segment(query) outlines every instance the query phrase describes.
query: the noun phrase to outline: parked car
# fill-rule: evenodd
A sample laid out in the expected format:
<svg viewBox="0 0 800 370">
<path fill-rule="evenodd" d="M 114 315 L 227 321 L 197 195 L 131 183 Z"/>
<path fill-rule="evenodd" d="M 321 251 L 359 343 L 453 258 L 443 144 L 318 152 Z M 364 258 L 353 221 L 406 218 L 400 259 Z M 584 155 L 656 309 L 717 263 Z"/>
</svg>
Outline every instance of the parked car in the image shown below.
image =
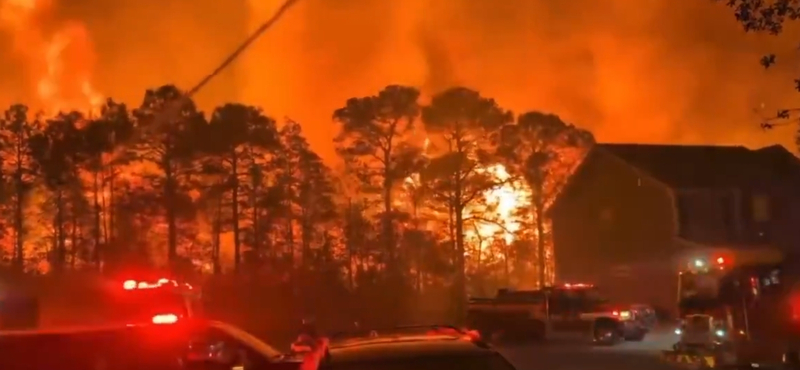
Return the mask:
<svg viewBox="0 0 800 370">
<path fill-rule="evenodd" d="M 656 311 L 652 306 L 644 304 L 636 304 L 631 306 L 631 310 L 633 314 L 635 319 L 640 321 L 644 327 L 648 330 L 654 329 L 657 325 L 659 320 Z"/>
</svg>

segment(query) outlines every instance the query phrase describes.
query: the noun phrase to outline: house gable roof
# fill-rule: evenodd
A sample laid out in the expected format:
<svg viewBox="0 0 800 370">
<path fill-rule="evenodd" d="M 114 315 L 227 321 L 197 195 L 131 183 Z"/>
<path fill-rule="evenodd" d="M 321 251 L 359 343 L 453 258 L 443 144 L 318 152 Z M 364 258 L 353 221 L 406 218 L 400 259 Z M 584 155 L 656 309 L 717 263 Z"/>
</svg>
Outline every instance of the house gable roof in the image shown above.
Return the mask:
<svg viewBox="0 0 800 370">
<path fill-rule="evenodd" d="M 772 146 L 756 150 L 752 150 L 742 146 L 677 145 L 627 144 L 598 144 L 595 149 L 606 151 L 657 180 L 673 188 L 726 188 L 756 185 L 764 181 L 774 180 L 782 171 L 795 172 L 800 176 L 800 163 L 797 158 L 781 146 Z"/>
<path fill-rule="evenodd" d="M 789 186 L 796 184 L 800 185 L 800 160 L 783 146 L 775 145 L 753 150 L 740 146 L 678 145 L 630 144 L 601 144 L 592 148 L 572 176 L 559 196 L 547 211 L 550 216 L 570 196 L 574 187 L 585 181 L 582 175 L 585 166 L 591 166 L 593 157 L 599 155 L 611 155 L 629 166 L 634 170 L 674 189 L 729 188 L 760 184 L 766 182 L 782 181 Z"/>
</svg>

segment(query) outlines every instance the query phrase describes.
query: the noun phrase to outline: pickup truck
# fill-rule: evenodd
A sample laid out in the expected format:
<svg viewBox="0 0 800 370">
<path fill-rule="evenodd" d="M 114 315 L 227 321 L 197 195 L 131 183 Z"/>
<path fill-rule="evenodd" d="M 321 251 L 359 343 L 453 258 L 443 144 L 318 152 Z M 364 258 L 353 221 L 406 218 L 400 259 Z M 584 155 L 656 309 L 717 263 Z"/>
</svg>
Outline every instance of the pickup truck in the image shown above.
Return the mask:
<svg viewBox="0 0 800 370">
<path fill-rule="evenodd" d="M 501 289 L 494 298 L 473 298 L 469 300 L 467 315 L 468 325 L 477 330 L 485 337 L 493 337 L 499 334 L 505 336 L 538 340 L 545 340 L 551 333 L 572 333 L 588 335 L 595 344 L 612 345 L 622 340 L 633 341 L 642 341 L 648 332 L 647 326 L 637 317 L 636 312 L 623 305 L 611 305 L 599 292 L 595 286 L 584 284 L 565 284 L 536 290 L 521 290 L 517 291 Z"/>
</svg>

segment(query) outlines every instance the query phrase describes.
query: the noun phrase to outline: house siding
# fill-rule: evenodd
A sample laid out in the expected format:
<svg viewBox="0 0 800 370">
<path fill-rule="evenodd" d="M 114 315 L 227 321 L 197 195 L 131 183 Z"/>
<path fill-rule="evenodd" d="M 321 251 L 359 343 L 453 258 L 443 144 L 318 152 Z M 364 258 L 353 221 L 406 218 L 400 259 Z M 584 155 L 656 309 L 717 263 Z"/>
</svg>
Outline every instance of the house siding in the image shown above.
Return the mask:
<svg viewBox="0 0 800 370">
<path fill-rule="evenodd" d="M 596 148 L 589 154 L 556 206 L 551 212 L 557 280 L 561 282 L 592 282 L 598 284 L 611 299 L 627 303 L 644 302 L 659 305 L 668 310 L 675 305 L 676 274 L 672 261 L 674 240 L 676 233 L 676 214 L 673 198 L 668 187 L 635 169 L 618 158 L 600 148 Z"/>
</svg>

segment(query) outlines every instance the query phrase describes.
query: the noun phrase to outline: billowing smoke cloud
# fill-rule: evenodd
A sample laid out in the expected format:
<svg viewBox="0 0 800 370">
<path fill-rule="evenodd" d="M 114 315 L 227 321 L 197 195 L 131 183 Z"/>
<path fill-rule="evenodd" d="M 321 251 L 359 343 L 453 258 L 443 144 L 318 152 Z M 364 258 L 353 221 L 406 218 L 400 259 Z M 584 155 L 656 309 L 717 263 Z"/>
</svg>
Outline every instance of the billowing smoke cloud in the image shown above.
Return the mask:
<svg viewBox="0 0 800 370">
<path fill-rule="evenodd" d="M 785 131 L 764 133 L 758 129 L 758 119 L 796 101 L 791 81 L 794 76 L 795 47 L 791 33 L 780 38 L 744 34 L 727 8 L 710 0 L 633 2 L 626 0 L 593 1 L 497 0 L 304 0 L 229 72 L 197 97 L 206 108 L 225 100 L 237 99 L 262 106 L 278 119 L 288 114 L 305 125 L 314 147 L 330 156 L 335 128 L 329 114 L 349 97 L 370 94 L 391 82 L 421 86 L 426 96 L 453 83 L 474 87 L 514 111 L 536 109 L 553 112 L 576 124 L 592 129 L 600 140 L 763 145 L 778 141 L 792 145 L 792 133 Z M 241 39 L 279 5 L 280 0 L 191 0 L 132 1 L 73 0 L 59 10 L 61 17 L 85 20 L 98 50 L 98 84 L 106 94 L 137 103 L 144 88 L 172 81 L 187 87 L 218 63 Z M 774 70 L 765 71 L 757 64 L 760 55 L 778 49 L 783 62 Z M 753 112 L 765 102 L 765 112 Z"/>
</svg>

